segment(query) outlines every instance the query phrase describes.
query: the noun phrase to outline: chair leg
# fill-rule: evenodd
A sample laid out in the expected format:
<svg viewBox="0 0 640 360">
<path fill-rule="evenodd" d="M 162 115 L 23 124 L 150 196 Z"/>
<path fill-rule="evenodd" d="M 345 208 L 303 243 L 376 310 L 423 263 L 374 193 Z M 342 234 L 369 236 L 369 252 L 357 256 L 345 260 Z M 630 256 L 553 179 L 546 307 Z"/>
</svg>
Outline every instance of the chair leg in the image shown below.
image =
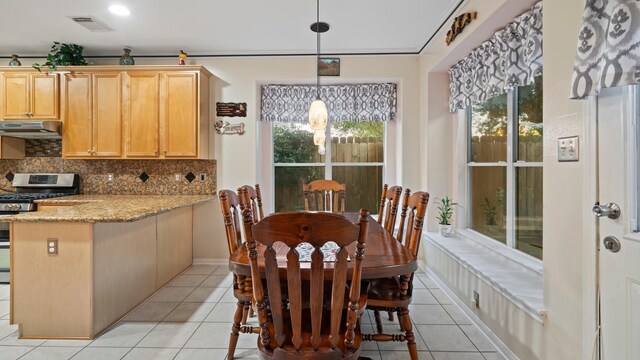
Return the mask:
<svg viewBox="0 0 640 360">
<path fill-rule="evenodd" d="M 376 309 L 375 311 L 374 309 L 374 314 L 376 325 L 377 330 L 378 334 L 381 334 L 383 332 L 383 328 L 380 315 L 380 311 Z"/>
<path fill-rule="evenodd" d="M 227 358 L 229 360 L 233 360 L 235 351 L 237 344 L 241 327 L 241 322 L 243 315 L 245 307 L 245 303 L 238 300 L 237 304 L 237 308 L 234 315 L 233 322 L 229 342 Z"/>
<path fill-rule="evenodd" d="M 417 349 L 415 342 L 415 338 L 413 332 L 411 320 L 409 315 L 409 311 L 407 307 L 400 308 L 399 314 L 405 330 L 407 344 L 410 355 L 411 360 L 418 360 L 418 356 Z"/>
<path fill-rule="evenodd" d="M 402 320 L 400 316 L 400 311 L 399 309 L 395 311 L 397 311 L 398 322 L 400 327 L 400 331 L 404 332 L 404 326 Z"/>
<path fill-rule="evenodd" d="M 250 314 L 251 303 L 244 303 L 241 322 L 242 325 L 246 325 L 247 323 L 247 318 Z"/>
<path fill-rule="evenodd" d="M 388 315 L 389 321 L 394 321 L 394 315 L 392 310 L 388 310 Z"/>
</svg>

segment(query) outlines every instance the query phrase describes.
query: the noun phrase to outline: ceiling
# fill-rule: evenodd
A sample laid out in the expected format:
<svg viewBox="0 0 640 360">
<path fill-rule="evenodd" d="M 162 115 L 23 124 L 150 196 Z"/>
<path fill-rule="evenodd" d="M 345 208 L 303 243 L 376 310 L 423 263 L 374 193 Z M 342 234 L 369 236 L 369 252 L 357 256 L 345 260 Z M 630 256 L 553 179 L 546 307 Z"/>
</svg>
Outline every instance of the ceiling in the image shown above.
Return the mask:
<svg viewBox="0 0 640 360">
<path fill-rule="evenodd" d="M 53 41 L 78 44 L 85 47 L 85 56 L 120 56 L 123 47 L 131 47 L 133 56 L 149 55 L 174 56 L 182 49 L 190 55 L 238 55 L 315 54 L 315 34 L 308 27 L 316 20 L 316 2 L 312 0 L 82 0 L 57 0 L 53 1 L 31 0 L 1 0 L 0 8 L 0 57 L 16 53 L 22 57 L 46 55 Z M 331 29 L 322 36 L 322 54 L 418 53 L 459 4 L 461 0 L 321 0 L 320 5 L 320 20 L 330 23 Z M 94 16 L 115 30 L 111 32 L 91 32 L 70 20 L 74 16 Z M 113 4 L 125 5 L 131 12 L 130 16 L 123 17 L 112 14 L 107 8 Z"/>
</svg>

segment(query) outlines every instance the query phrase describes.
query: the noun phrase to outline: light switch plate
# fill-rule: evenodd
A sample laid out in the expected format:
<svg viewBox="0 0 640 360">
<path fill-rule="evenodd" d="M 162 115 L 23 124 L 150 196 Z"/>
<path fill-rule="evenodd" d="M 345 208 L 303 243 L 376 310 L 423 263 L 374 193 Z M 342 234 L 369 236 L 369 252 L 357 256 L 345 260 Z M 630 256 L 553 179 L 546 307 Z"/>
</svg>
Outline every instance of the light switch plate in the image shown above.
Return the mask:
<svg viewBox="0 0 640 360">
<path fill-rule="evenodd" d="M 578 136 L 573 136 L 571 137 L 566 137 L 558 138 L 558 162 L 573 162 L 579 160 L 579 143 Z"/>
</svg>

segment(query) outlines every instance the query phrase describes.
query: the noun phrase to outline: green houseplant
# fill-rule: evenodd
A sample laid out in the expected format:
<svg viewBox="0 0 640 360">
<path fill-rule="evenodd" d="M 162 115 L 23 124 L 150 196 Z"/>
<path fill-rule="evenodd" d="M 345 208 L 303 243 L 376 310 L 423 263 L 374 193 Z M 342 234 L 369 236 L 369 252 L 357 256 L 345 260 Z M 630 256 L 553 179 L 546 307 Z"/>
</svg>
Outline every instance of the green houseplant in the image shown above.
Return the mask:
<svg viewBox="0 0 640 360">
<path fill-rule="evenodd" d="M 439 226 L 440 234 L 445 237 L 450 237 L 452 233 L 452 227 L 453 207 L 459 205 L 447 196 L 446 196 L 438 201 L 438 213 L 437 218 L 439 222 Z"/>
<path fill-rule="evenodd" d="M 54 43 L 47 57 L 47 61 L 41 65 L 36 63 L 32 66 L 40 72 L 43 67 L 47 67 L 49 71 L 55 71 L 58 66 L 83 65 L 88 65 L 82 53 L 84 48 L 82 46 L 74 44 L 69 44 L 54 42 Z"/>
</svg>

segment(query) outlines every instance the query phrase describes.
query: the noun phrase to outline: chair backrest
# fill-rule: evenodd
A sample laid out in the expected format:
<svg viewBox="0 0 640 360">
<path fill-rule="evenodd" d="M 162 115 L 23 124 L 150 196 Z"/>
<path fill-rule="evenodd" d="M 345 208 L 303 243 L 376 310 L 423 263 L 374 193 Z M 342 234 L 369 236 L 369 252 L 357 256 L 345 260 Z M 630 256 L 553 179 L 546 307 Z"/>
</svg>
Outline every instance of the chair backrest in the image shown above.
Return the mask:
<svg viewBox="0 0 640 360">
<path fill-rule="evenodd" d="M 242 243 L 240 227 L 241 204 L 238 196 L 233 190 L 219 190 L 220 207 L 222 211 L 225 229 L 230 255 L 233 254 Z"/>
<path fill-rule="evenodd" d="M 315 180 L 307 184 L 303 182 L 303 188 L 305 211 L 320 211 L 345 212 L 345 196 L 346 186 L 335 181 L 331 180 Z"/>
<path fill-rule="evenodd" d="M 275 213 L 252 226 L 251 212 L 245 209 L 243 213 L 252 277 L 259 278 L 261 273 L 258 264 L 258 243 L 262 244 L 268 299 L 265 298 L 262 282 L 256 281 L 253 288 L 258 314 L 261 342 L 263 346 L 275 350 L 282 347 L 288 340 L 296 351 L 302 349 L 303 341 L 311 342 L 304 348 L 320 349 L 322 344 L 330 344 L 331 349 L 337 349 L 342 329 L 346 329 L 344 335 L 344 349 L 351 350 L 354 345 L 362 267 L 369 217 L 368 211 L 363 209 L 360 213 L 358 224 L 354 224 L 339 214 L 325 213 L 295 212 Z M 323 341 L 321 333 L 322 328 L 325 276 L 325 265 L 333 269 L 329 331 L 331 336 Z M 311 256 L 309 292 L 302 291 L 302 280 L 299 255 L 295 249 L 302 242 L 310 244 L 315 249 Z M 348 252 L 346 247 L 357 241 L 353 261 L 354 261 L 345 326 L 341 326 L 341 321 L 347 284 Z M 339 246 L 335 262 L 325 263 L 320 248 L 331 240 Z M 286 271 L 279 272 L 274 246 L 275 242 L 282 242 L 288 249 L 286 256 Z M 303 303 L 310 304 L 310 325 L 310 338 L 308 332 L 303 335 Z M 287 288 L 288 310 L 283 303 L 280 281 L 286 281 Z M 290 319 L 290 331 L 285 331 L 284 319 Z M 267 323 L 271 318 L 273 333 Z M 270 309 L 271 317 L 267 316 Z"/>
<path fill-rule="evenodd" d="M 255 222 L 262 220 L 264 216 L 262 205 L 262 201 L 261 192 L 259 184 L 255 184 L 255 188 L 249 185 L 244 185 L 237 189 L 240 200 L 241 209 L 245 209 L 244 208 L 248 203 L 252 211 L 252 216 Z"/>
<path fill-rule="evenodd" d="M 398 207 L 402 192 L 402 187 L 397 185 L 389 187 L 387 184 L 383 184 L 378 216 L 378 223 L 388 232 L 393 235 L 395 225 L 397 216 Z"/>
<path fill-rule="evenodd" d="M 410 190 L 406 189 L 403 198 L 399 230 L 396 238 L 415 256 L 417 256 L 419 248 L 424 219 L 425 214 L 429 198 L 429 193 L 420 191 L 412 194 Z"/>
</svg>

